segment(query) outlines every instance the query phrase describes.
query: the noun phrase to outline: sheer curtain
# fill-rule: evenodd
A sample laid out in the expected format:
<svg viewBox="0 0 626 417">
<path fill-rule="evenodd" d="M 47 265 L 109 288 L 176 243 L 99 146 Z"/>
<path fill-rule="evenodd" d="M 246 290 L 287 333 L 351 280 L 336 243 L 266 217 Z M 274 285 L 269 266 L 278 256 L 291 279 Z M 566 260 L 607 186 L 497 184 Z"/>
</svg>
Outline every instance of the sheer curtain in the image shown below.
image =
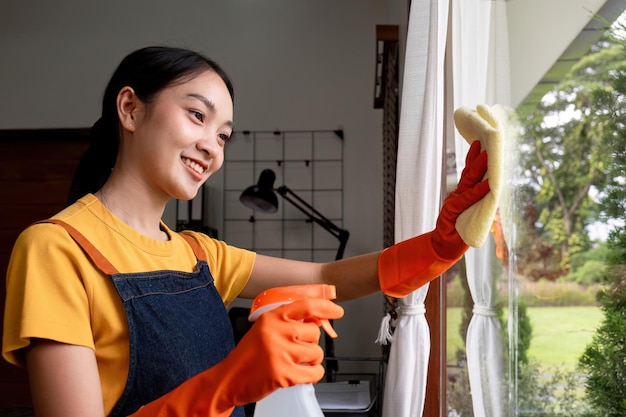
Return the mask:
<svg viewBox="0 0 626 417">
<path fill-rule="evenodd" d="M 502 1 L 468 0 L 452 0 L 451 7 L 452 60 L 454 108 L 465 106 L 473 107 L 480 104 L 509 106 L 509 72 L 507 48 L 508 41 L 506 15 L 506 3 Z M 467 332 L 467 358 L 469 378 L 475 417 L 498 417 L 505 414 L 505 389 L 507 385 L 504 375 L 504 366 L 502 332 L 495 308 L 498 299 L 497 278 L 492 268 L 496 251 L 490 235 L 484 245 L 480 248 L 469 250 L 465 257 L 469 287 L 474 304 L 473 315 Z M 455 139 L 455 150 L 458 176 L 463 168 L 469 144 L 457 133 Z M 500 121 L 506 117 L 503 111 L 497 111 Z"/>
<path fill-rule="evenodd" d="M 440 206 L 444 145 L 444 60 L 448 14 L 448 0 L 412 0 L 409 17 L 402 90 L 396 183 L 396 210 L 395 239 L 399 241 L 433 229 Z M 424 302 L 428 289 L 428 284 L 399 301 L 398 317 L 391 347 L 385 387 L 383 406 L 383 417 L 410 417 L 421 416 L 424 408 L 426 381 L 430 348 L 429 328 L 424 315 Z"/>
</svg>

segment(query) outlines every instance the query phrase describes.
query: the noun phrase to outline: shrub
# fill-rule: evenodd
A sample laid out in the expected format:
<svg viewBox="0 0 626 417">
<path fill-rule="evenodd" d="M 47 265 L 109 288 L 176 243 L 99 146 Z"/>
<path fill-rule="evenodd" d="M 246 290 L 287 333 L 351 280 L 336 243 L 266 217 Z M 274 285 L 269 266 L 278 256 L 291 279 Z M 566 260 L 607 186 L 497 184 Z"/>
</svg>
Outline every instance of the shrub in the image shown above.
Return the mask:
<svg viewBox="0 0 626 417">
<path fill-rule="evenodd" d="M 556 367 L 547 368 L 539 365 L 536 361 L 532 360 L 525 364 L 519 363 L 517 373 L 516 404 L 512 407 L 505 403 L 508 401 L 504 398 L 504 408 L 515 408 L 517 416 L 534 417 L 589 416 L 591 411 L 583 396 L 581 375 L 574 371 L 565 371 Z M 453 416 L 471 417 L 474 415 L 472 406 L 470 386 L 466 362 L 461 362 L 461 366 L 448 372 L 447 391 L 448 415 Z M 505 380 L 509 377 L 505 375 Z"/>
<path fill-rule="evenodd" d="M 579 361 L 581 368 L 588 373 L 585 392 L 589 401 L 597 411 L 597 416 L 608 417 L 621 417 L 626 416 L 626 331 L 626 265 L 618 265 L 609 269 L 608 277 L 610 281 L 607 289 L 599 292 L 598 297 L 601 303 L 604 314 L 604 319 L 594 335 L 592 341 L 586 348 Z"/>
<path fill-rule="evenodd" d="M 598 306 L 597 293 L 601 285 L 597 283 L 587 284 L 581 284 L 573 282 L 566 282 L 558 281 L 556 282 L 543 280 L 538 282 L 523 282 L 517 285 L 518 288 L 517 295 L 519 302 L 524 304 L 529 307 L 570 306 Z M 464 307 L 467 295 L 466 284 L 461 276 L 457 275 L 447 284 L 447 307 Z M 508 306 L 509 290 L 507 282 L 501 282 L 498 289 L 500 296 L 499 303 L 504 306 Z"/>
<path fill-rule="evenodd" d="M 581 267 L 571 274 L 574 282 L 581 284 L 588 284 L 599 283 L 604 281 L 606 271 L 607 267 L 605 263 L 601 261 L 595 260 L 589 260 L 584 263 Z"/>
<path fill-rule="evenodd" d="M 462 282 L 462 278 L 457 274 L 447 285 L 446 298 L 446 302 L 448 307 L 460 307 L 464 305 L 464 301 L 466 292 Z"/>
<path fill-rule="evenodd" d="M 595 284 L 585 285 L 572 282 L 552 281 L 541 280 L 537 282 L 523 282 L 518 284 L 517 295 L 519 303 L 523 303 L 530 307 L 572 306 L 598 306 L 596 294 L 601 284 Z M 500 290 L 502 301 L 505 305 L 508 303 L 508 286 L 502 285 Z"/>
<path fill-rule="evenodd" d="M 626 265 L 626 227 L 622 227 L 614 229 L 610 232 L 609 237 L 607 244 L 611 251 L 608 257 L 609 263 L 615 265 Z"/>
<path fill-rule="evenodd" d="M 528 365 L 528 357 L 527 353 L 532 339 L 532 326 L 527 311 L 527 307 L 525 303 L 519 301 L 517 313 L 518 333 L 517 353 L 519 364 Z"/>
<path fill-rule="evenodd" d="M 520 364 L 518 368 L 517 405 L 518 413 L 515 415 L 530 417 L 584 416 L 589 415 L 590 409 L 583 397 L 581 386 L 581 375 L 573 371 L 567 371 L 557 368 L 546 368 L 533 361 L 526 364 Z"/>
<path fill-rule="evenodd" d="M 595 244 L 595 247 L 587 251 L 581 252 L 577 254 L 572 256 L 570 262 L 570 268 L 575 271 L 583 265 L 588 261 L 600 261 L 606 263 L 607 259 L 611 256 L 612 251 L 608 246 L 606 242 L 600 242 Z"/>
</svg>

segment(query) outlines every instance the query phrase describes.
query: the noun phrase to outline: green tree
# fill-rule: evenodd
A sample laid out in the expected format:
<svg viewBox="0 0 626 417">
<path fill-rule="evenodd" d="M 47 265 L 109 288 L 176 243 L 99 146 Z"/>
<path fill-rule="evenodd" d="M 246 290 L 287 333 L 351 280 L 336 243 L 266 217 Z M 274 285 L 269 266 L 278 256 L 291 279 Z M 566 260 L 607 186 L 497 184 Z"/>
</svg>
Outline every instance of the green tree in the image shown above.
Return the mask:
<svg viewBox="0 0 626 417">
<path fill-rule="evenodd" d="M 590 197 L 590 189 L 608 190 L 612 175 L 607 168 L 610 164 L 615 138 L 613 113 L 620 107 L 613 86 L 615 73 L 623 71 L 626 66 L 624 49 L 610 37 L 606 37 L 594 47 L 592 51 L 572 68 L 567 77 L 555 87 L 529 115 L 522 119 L 524 140 L 520 152 L 520 162 L 525 182 L 523 186 L 522 212 L 529 217 L 523 222 L 527 226 L 525 241 L 526 249 L 521 254 L 520 265 L 536 265 L 539 258 L 543 263 L 544 275 L 535 277 L 552 279 L 566 274 L 570 267 L 570 258 L 590 248 L 591 243 L 585 228 L 599 217 L 600 205 Z M 609 111 L 605 101 L 611 101 L 613 106 Z M 531 210 L 527 204 L 536 206 Z"/>
<path fill-rule="evenodd" d="M 626 204 L 625 175 L 626 153 L 626 68 L 622 66 L 615 68 L 612 74 L 613 89 L 600 90 L 596 92 L 597 101 L 606 111 L 611 134 L 605 137 L 610 149 L 610 160 L 607 169 L 609 179 L 603 188 L 602 215 L 606 220 L 616 219 L 622 223 L 611 231 L 607 240 L 609 266 L 607 276 L 607 287 L 598 294 L 604 315 L 603 320 L 579 361 L 580 367 L 588 373 L 585 392 L 589 401 L 594 407 L 598 416 L 609 417 L 626 416 L 626 231 L 623 221 Z M 626 57 L 626 39 L 614 36 L 613 40 L 621 57 Z M 616 33 L 625 33 L 623 25 L 617 27 Z"/>
</svg>

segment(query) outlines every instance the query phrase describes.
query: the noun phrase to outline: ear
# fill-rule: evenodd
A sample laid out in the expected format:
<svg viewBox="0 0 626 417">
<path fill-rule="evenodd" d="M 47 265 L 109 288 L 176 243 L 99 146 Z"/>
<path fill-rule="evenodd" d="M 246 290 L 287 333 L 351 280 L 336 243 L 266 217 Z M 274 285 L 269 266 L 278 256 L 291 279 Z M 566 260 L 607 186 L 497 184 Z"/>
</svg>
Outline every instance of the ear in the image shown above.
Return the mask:
<svg viewBox="0 0 626 417">
<path fill-rule="evenodd" d="M 122 128 L 133 133 L 136 127 L 136 116 L 141 103 L 134 91 L 131 87 L 125 86 L 119 91 L 117 98 L 117 107 L 118 115 Z"/>
</svg>

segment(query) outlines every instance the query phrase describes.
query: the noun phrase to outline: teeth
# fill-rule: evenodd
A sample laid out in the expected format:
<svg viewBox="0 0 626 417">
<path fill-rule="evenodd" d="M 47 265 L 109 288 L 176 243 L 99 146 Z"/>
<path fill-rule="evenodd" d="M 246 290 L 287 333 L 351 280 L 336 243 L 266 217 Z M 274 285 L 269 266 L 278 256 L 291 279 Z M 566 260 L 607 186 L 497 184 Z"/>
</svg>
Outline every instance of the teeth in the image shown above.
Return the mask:
<svg viewBox="0 0 626 417">
<path fill-rule="evenodd" d="M 204 168 L 202 166 L 195 162 L 191 160 L 184 158 L 183 160 L 185 164 L 186 165 L 195 171 L 201 174 L 204 172 Z"/>
</svg>

